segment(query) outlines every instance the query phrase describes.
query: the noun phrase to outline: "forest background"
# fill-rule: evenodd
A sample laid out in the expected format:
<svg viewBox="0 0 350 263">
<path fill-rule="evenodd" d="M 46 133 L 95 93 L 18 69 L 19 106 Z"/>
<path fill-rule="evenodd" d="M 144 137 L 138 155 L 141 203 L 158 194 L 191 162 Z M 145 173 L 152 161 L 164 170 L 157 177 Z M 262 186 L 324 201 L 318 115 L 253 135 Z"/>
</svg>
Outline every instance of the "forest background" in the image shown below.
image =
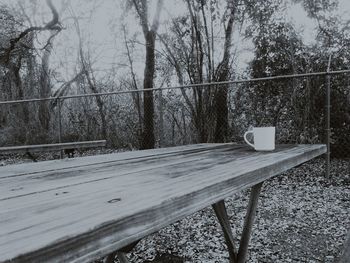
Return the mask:
<svg viewBox="0 0 350 263">
<path fill-rule="evenodd" d="M 242 134 L 251 126 L 276 126 L 278 143 L 325 143 L 325 111 L 327 77 L 323 76 L 285 79 L 236 84 L 216 84 L 220 82 L 244 79 L 327 71 L 329 60 L 331 70 L 349 70 L 350 48 L 350 4 L 345 0 L 270 0 L 264 1 L 242 0 L 166 0 L 148 1 L 144 0 L 112 1 L 91 0 L 33 1 L 1 1 L 0 2 L 0 101 L 53 97 L 48 101 L 41 101 L 0 105 L 0 146 L 58 142 L 58 122 L 60 122 L 62 141 L 106 139 L 109 147 L 121 149 L 142 149 L 192 143 L 242 141 Z M 350 91 L 348 74 L 331 76 L 331 130 L 332 156 L 350 156 Z M 62 97 L 80 94 L 97 94 L 123 91 L 121 94 L 61 99 Z M 175 86 L 179 88 L 162 89 Z"/>
</svg>

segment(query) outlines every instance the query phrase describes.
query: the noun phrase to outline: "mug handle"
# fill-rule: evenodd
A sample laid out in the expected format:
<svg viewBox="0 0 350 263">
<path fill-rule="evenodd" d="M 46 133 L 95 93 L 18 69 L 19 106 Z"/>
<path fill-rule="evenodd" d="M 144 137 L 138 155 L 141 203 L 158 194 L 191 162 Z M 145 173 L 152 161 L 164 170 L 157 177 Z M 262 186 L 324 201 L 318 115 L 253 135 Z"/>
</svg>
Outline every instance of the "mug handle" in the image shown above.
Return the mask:
<svg viewBox="0 0 350 263">
<path fill-rule="evenodd" d="M 245 142 L 249 145 L 254 148 L 255 147 L 254 144 L 250 143 L 247 138 L 247 136 L 249 133 L 253 133 L 253 131 L 247 131 L 246 133 L 245 131 L 244 138 Z"/>
</svg>

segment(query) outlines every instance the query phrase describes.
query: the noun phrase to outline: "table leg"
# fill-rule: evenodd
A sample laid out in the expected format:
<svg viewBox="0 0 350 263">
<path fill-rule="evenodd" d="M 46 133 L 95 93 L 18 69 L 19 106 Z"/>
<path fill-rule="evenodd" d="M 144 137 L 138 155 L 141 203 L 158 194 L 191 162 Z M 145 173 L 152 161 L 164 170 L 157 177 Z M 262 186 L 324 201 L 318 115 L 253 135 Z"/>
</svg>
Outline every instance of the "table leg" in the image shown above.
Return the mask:
<svg viewBox="0 0 350 263">
<path fill-rule="evenodd" d="M 114 260 L 117 252 L 113 252 L 111 253 L 105 258 L 104 263 L 114 263 Z"/>
<path fill-rule="evenodd" d="M 106 258 L 104 262 L 105 263 L 114 263 L 115 257 L 117 256 L 120 263 L 129 263 L 129 262 L 126 256 L 126 253 L 129 253 L 137 244 L 140 240 L 138 240 L 124 247 L 117 251 L 115 251 L 109 254 Z"/>
<path fill-rule="evenodd" d="M 122 252 L 119 252 L 118 250 L 117 255 L 118 259 L 120 263 L 129 263 L 129 261 L 126 256 L 126 253 Z"/>
<path fill-rule="evenodd" d="M 120 263 L 129 263 L 129 261 L 126 256 L 126 253 L 118 251 L 115 251 L 108 255 L 104 261 L 104 263 L 114 263 L 115 261 L 115 260 L 116 255 Z"/>
<path fill-rule="evenodd" d="M 228 249 L 230 261 L 232 263 L 245 263 L 252 227 L 256 213 L 258 201 L 262 186 L 263 183 L 260 183 L 252 187 L 246 215 L 238 253 L 235 252 L 234 241 L 233 235 L 228 216 L 224 200 L 222 200 L 212 205 L 212 206 L 224 233 L 224 236 Z M 115 256 L 117 256 L 120 263 L 130 263 L 125 254 L 130 251 L 138 242 L 138 241 L 135 242 L 118 251 L 113 252 L 108 255 L 104 263 L 114 263 Z"/>
<path fill-rule="evenodd" d="M 237 263 L 245 263 L 248 249 L 248 246 L 252 229 L 252 227 L 256 213 L 257 206 L 260 193 L 261 189 L 263 183 L 260 183 L 254 186 L 253 186 L 251 191 L 250 198 L 245 219 L 244 226 L 241 238 L 240 243 L 237 259 Z"/>
<path fill-rule="evenodd" d="M 228 249 L 230 261 L 232 263 L 236 263 L 237 261 L 237 255 L 235 251 L 234 244 L 234 240 L 227 212 L 225 205 L 224 200 L 222 200 L 212 205 L 213 208 L 224 233 L 224 236 Z"/>
</svg>

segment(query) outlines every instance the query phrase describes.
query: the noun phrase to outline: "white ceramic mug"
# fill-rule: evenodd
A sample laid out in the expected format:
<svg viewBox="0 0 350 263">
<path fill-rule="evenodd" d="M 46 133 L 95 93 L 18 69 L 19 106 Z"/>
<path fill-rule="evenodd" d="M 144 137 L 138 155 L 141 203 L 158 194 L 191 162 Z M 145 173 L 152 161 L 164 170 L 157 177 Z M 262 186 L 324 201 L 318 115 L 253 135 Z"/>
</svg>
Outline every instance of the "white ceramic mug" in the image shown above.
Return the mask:
<svg viewBox="0 0 350 263">
<path fill-rule="evenodd" d="M 254 127 L 252 130 L 245 132 L 244 137 L 245 142 L 252 147 L 257 151 L 270 151 L 275 149 L 275 127 Z M 253 135 L 254 144 L 249 142 L 247 138 L 248 133 L 252 133 Z"/>
</svg>

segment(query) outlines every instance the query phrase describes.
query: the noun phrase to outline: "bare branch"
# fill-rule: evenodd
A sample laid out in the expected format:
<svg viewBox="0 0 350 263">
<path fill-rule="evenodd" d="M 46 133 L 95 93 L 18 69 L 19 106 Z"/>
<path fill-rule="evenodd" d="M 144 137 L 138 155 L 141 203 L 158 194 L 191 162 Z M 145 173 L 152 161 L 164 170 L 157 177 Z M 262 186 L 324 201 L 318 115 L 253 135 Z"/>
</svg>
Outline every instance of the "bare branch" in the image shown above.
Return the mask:
<svg viewBox="0 0 350 263">
<path fill-rule="evenodd" d="M 148 23 L 148 16 L 147 5 L 144 3 L 143 2 L 144 0 L 139 1 L 137 0 L 132 0 L 133 3 L 136 11 L 140 19 L 141 26 L 144 34 L 145 36 L 149 30 Z M 139 4 L 141 3 L 141 7 Z"/>
<path fill-rule="evenodd" d="M 163 44 L 165 48 L 168 53 L 169 54 L 167 58 L 170 63 L 174 66 L 178 79 L 180 85 L 183 86 L 184 84 L 183 73 L 182 75 L 181 67 L 179 63 L 168 44 L 166 40 L 160 35 L 158 35 L 158 36 L 160 40 Z M 181 92 L 187 104 L 190 109 L 191 113 L 194 115 L 196 114 L 195 110 L 187 94 L 185 89 L 181 88 Z"/>
<path fill-rule="evenodd" d="M 52 96 L 57 98 L 51 103 L 51 108 L 55 108 L 57 105 L 59 97 L 64 96 L 73 83 L 77 81 L 83 74 L 84 73 L 82 70 L 76 74 L 72 79 L 67 82 L 66 82 L 57 90 L 56 91 Z"/>
<path fill-rule="evenodd" d="M 54 27 L 59 24 L 59 16 L 57 11 L 55 7 L 52 3 L 52 0 L 47 0 L 46 2 L 49 7 L 51 11 L 53 16 L 52 20 L 45 25 L 45 28 L 48 29 L 52 29 L 52 27 Z"/>
<path fill-rule="evenodd" d="M 55 33 L 51 34 L 48 40 L 47 41 L 47 42 L 44 47 L 41 48 L 41 50 L 45 50 L 49 47 L 48 46 L 52 45 L 52 41 L 55 36 L 59 34 L 58 33 L 61 31 L 59 30 L 58 29 Z"/>
<path fill-rule="evenodd" d="M 127 53 L 127 55 L 129 62 L 130 71 L 132 78 L 133 84 L 136 90 L 137 89 L 138 89 L 136 78 L 136 75 L 134 71 L 133 65 L 133 61 L 131 57 L 131 54 L 126 37 L 126 28 L 124 24 L 122 28 L 122 29 L 124 37 L 124 41 Z"/>
<path fill-rule="evenodd" d="M 51 0 L 46 1 L 52 13 L 52 20 L 48 22 L 45 26 L 32 26 L 28 28 L 23 31 L 16 37 L 12 39 L 10 39 L 10 46 L 2 51 L 5 53 L 0 57 L 0 61 L 2 61 L 6 64 L 8 64 L 10 59 L 11 53 L 16 47 L 17 43 L 19 42 L 31 32 L 49 30 L 55 30 L 60 31 L 62 28 L 59 22 L 59 16 L 57 11 L 55 7 L 52 3 Z"/>
</svg>

